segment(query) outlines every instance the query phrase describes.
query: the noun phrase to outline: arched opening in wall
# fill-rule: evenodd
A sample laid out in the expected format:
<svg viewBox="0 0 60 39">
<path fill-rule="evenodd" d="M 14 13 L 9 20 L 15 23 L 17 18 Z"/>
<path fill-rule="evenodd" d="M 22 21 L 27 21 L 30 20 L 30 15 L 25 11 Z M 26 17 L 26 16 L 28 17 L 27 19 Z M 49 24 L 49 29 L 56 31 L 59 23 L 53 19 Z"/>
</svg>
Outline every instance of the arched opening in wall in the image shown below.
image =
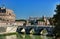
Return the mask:
<svg viewBox="0 0 60 39">
<path fill-rule="evenodd" d="M 48 31 L 44 28 L 45 29 L 41 30 L 40 34 L 43 35 L 47 35 L 48 33 Z"/>
</svg>

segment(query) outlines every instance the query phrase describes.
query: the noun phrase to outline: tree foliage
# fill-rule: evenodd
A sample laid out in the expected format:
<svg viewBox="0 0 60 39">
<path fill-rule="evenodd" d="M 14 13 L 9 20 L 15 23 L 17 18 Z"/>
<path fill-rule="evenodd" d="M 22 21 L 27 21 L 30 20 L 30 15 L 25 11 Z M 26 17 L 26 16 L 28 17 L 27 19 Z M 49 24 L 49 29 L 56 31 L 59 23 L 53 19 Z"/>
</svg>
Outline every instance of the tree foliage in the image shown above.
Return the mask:
<svg viewBox="0 0 60 39">
<path fill-rule="evenodd" d="M 55 12 L 57 13 L 53 16 L 54 22 L 55 27 L 54 32 L 56 35 L 60 35 L 60 5 L 57 5 L 56 8 Z"/>
<path fill-rule="evenodd" d="M 60 5 L 57 5 L 56 10 L 55 11 L 56 13 L 53 17 L 55 26 L 56 25 L 60 25 Z"/>
</svg>

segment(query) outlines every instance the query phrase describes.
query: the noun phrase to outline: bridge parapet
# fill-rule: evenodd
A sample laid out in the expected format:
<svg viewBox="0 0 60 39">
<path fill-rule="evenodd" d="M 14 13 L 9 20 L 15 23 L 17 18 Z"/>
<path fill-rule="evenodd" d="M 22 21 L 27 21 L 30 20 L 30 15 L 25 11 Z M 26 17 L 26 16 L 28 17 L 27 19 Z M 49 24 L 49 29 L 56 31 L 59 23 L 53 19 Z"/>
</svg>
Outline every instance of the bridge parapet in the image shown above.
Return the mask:
<svg viewBox="0 0 60 39">
<path fill-rule="evenodd" d="M 32 27 L 54 27 L 56 26 L 48 25 L 49 26 L 42 25 L 44 26 L 36 25 L 29 25 L 27 26 L 23 26 L 24 27 L 28 27 L 28 26 Z"/>
</svg>

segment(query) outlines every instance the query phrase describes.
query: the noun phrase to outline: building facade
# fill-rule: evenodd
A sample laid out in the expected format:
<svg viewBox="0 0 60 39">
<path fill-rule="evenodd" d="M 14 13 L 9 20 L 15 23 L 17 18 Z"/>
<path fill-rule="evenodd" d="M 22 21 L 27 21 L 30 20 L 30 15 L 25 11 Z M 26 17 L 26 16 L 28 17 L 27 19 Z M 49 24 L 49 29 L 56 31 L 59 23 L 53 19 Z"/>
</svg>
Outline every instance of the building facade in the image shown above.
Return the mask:
<svg viewBox="0 0 60 39">
<path fill-rule="evenodd" d="M 10 24 L 8 23 L 13 24 L 11 23 L 15 22 L 15 15 L 13 11 L 4 7 L 0 7 L 0 24 Z"/>
<path fill-rule="evenodd" d="M 29 20 L 32 25 L 38 25 L 40 26 L 43 25 L 41 26 L 46 25 L 50 25 L 50 23 L 48 19 L 49 18 L 42 16 L 44 17 L 30 17 Z"/>
<path fill-rule="evenodd" d="M 29 25 L 40 25 L 38 26 L 43 25 L 50 25 L 49 21 L 46 17 L 42 16 L 44 17 L 30 17 L 27 19 L 21 19 L 17 20 L 15 19 L 15 15 L 13 11 L 13 10 L 8 9 L 4 7 L 0 7 L 0 25 L 15 25 L 19 26 L 22 25 L 20 26 L 24 25 L 28 26 Z"/>
<path fill-rule="evenodd" d="M 21 20 L 21 19 L 16 21 L 16 24 L 20 25 L 24 25 L 28 26 L 31 25 L 29 26 L 34 25 L 45 26 L 50 25 L 50 24 L 49 20 L 45 17 L 29 17 L 29 18 L 24 21 L 25 20 Z"/>
<path fill-rule="evenodd" d="M 14 22 L 15 20 L 15 15 L 13 11 L 9 9 L 7 9 L 4 7 L 0 7 L 0 19 L 1 21 L 5 21 Z"/>
</svg>

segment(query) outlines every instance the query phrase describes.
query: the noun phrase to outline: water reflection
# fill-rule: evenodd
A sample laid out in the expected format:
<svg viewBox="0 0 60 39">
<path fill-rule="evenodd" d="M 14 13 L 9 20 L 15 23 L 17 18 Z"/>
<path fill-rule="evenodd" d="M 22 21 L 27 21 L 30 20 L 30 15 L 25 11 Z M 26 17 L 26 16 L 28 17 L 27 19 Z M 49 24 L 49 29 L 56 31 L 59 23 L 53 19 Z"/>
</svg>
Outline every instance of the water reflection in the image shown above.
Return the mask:
<svg viewBox="0 0 60 39">
<path fill-rule="evenodd" d="M 0 39 L 54 39 L 51 37 L 44 36 L 40 35 L 29 35 L 21 34 L 17 34 L 19 35 L 14 35 L 4 36 L 0 36 Z"/>
<path fill-rule="evenodd" d="M 0 39 L 6 39 L 6 37 L 4 36 L 0 36 Z"/>
<path fill-rule="evenodd" d="M 10 36 L 6 36 L 6 39 L 17 39 L 16 35 L 12 35 Z"/>
<path fill-rule="evenodd" d="M 17 39 L 25 39 L 25 35 L 23 34 L 18 34 L 17 37 Z"/>
<path fill-rule="evenodd" d="M 20 34 L 18 37 L 18 38 L 23 39 L 52 39 L 54 38 L 50 37 L 39 35 L 26 35 Z"/>
<path fill-rule="evenodd" d="M 0 36 L 0 39 L 17 39 L 17 36 L 15 35 L 11 35 L 7 36 Z"/>
</svg>

